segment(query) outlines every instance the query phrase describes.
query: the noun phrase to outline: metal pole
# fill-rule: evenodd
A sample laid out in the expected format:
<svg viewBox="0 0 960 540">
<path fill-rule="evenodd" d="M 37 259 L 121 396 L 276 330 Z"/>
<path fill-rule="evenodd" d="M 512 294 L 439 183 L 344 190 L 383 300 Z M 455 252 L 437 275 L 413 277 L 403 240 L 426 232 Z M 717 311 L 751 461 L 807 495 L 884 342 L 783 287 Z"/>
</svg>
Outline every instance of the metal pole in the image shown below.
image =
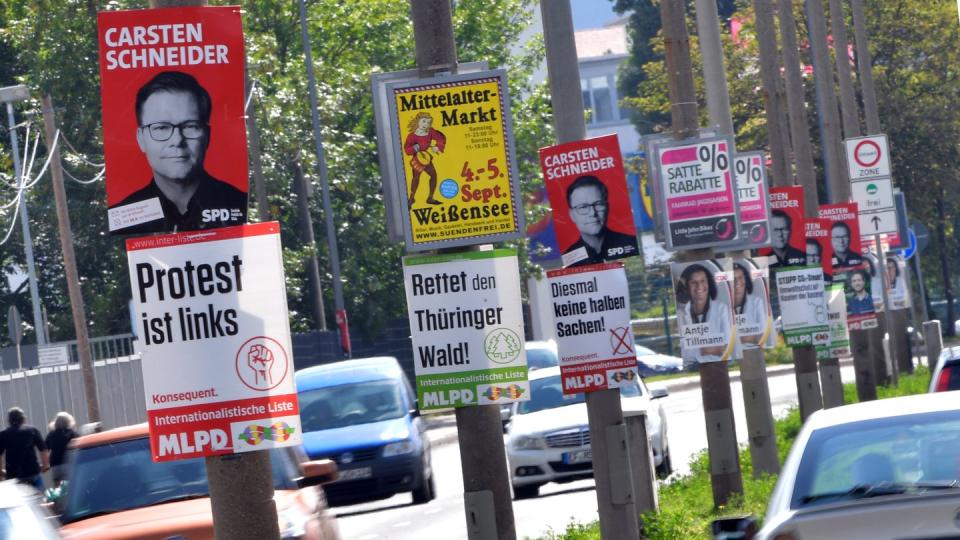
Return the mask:
<svg viewBox="0 0 960 540">
<path fill-rule="evenodd" d="M 777 55 L 777 46 L 773 21 L 771 0 L 754 0 L 758 40 L 761 77 L 766 113 L 766 124 L 771 162 L 772 182 L 777 185 L 790 185 L 792 176 L 789 156 L 790 150 L 789 136 L 781 120 L 781 111 L 786 109 L 782 102 L 786 95 L 780 75 L 780 65 Z"/>
<path fill-rule="evenodd" d="M 315 142 L 315 148 L 324 215 L 333 286 L 335 310 L 339 314 L 345 312 L 338 247 L 329 190 L 328 174 L 319 117 L 319 109 L 316 85 L 316 78 L 312 58 L 312 51 L 307 26 L 307 19 L 306 8 L 303 0 L 298 0 L 299 7 L 301 30 L 307 73 L 311 112 L 311 117 Z M 348 357 L 350 351 L 344 351 Z"/>
<path fill-rule="evenodd" d="M 621 407 L 619 390 L 602 390 L 588 393 L 586 397 L 601 535 L 608 538 L 639 538 L 639 523 L 633 493 L 616 493 L 614 477 L 630 476 L 631 466 L 629 455 L 618 447 L 618 443 L 626 446 L 626 428 Z M 571 9 L 569 0 L 555 0 L 540 3 L 546 49 L 547 65 L 555 129 L 559 143 L 580 140 L 586 137 L 584 112 Z"/>
<path fill-rule="evenodd" d="M 726 361 L 699 364 L 701 392 L 707 431 L 713 498 L 716 506 L 725 505 L 732 495 L 744 493 L 738 457 L 738 450 L 729 381 L 729 374 Z M 698 128 L 698 118 L 689 43 L 685 17 L 685 6 L 683 0 L 662 0 L 661 5 L 661 20 L 665 45 L 665 55 L 670 95 L 674 138 L 678 140 L 696 136 Z M 680 259 L 686 261 L 709 259 L 713 253 L 708 249 L 681 251 Z"/>
<path fill-rule="evenodd" d="M 860 126 L 859 115 L 851 73 L 846 26 L 841 0 L 829 0 L 830 25 L 832 34 L 836 66 L 841 99 L 841 114 L 843 130 L 846 138 L 857 137 L 860 133 Z"/>
<path fill-rule="evenodd" d="M 250 107 L 246 111 L 246 125 L 249 137 L 250 159 L 257 203 L 259 220 L 263 222 L 271 220 L 271 213 L 267 196 L 266 184 L 262 169 L 261 146 L 255 113 L 252 109 L 254 102 L 252 97 L 253 87 L 248 70 L 246 74 L 246 86 Z"/>
<path fill-rule="evenodd" d="M 741 383 L 748 427 L 750 448 L 754 476 L 779 473 L 779 463 L 774 425 L 771 410 L 770 393 L 767 383 L 765 357 L 762 348 L 744 349 L 741 364 Z M 709 114 L 711 124 L 719 126 L 719 134 L 735 136 L 730 107 L 719 29 L 719 17 L 715 0 L 697 0 L 696 9 L 697 24 L 703 61 L 704 76 Z M 749 250 L 729 255 L 743 257 L 750 257 Z"/>
<path fill-rule="evenodd" d="M 840 124 L 837 98 L 834 89 L 833 69 L 828 55 L 825 16 L 821 0 L 805 0 L 808 32 L 812 51 L 811 58 L 813 64 L 818 116 L 821 134 L 822 148 L 828 191 L 831 200 L 844 202 L 849 199 L 850 189 L 845 177 L 841 155 L 841 144 L 839 130 Z M 833 193 L 838 188 L 840 193 Z"/>
<path fill-rule="evenodd" d="M 300 233 L 302 241 L 309 246 L 316 246 L 311 215 L 309 205 L 308 186 L 300 162 L 299 154 L 292 160 L 294 191 L 296 195 L 299 218 Z M 306 260 L 307 265 L 306 272 L 311 285 L 313 314 L 318 328 L 322 331 L 326 331 L 327 327 L 318 259 L 315 250 Z"/>
<path fill-rule="evenodd" d="M 786 96 L 788 105 L 792 146 L 795 160 L 798 184 L 803 186 L 805 191 L 805 210 L 808 215 L 816 215 L 818 202 L 812 148 L 806 112 L 805 95 L 799 55 L 796 23 L 792 10 L 792 0 L 779 0 L 778 4 L 783 57 Z"/>
<path fill-rule="evenodd" d="M 921 297 L 923 320 L 926 321 L 930 320 L 928 309 L 928 301 L 920 261 L 921 250 L 918 248 L 913 258 L 914 267 L 916 275 L 917 275 L 918 287 Z"/>
<path fill-rule="evenodd" d="M 38 345 L 43 345 L 47 344 L 46 331 L 41 312 L 41 305 L 38 291 L 37 278 L 33 250 L 32 237 L 30 232 L 28 211 L 25 192 L 20 192 L 20 197 L 18 205 L 24 241 L 24 248 L 27 265 L 29 285 L 31 297 L 33 319 Z M 22 190 L 25 180 L 22 173 L 13 104 L 7 100 L 6 105 L 9 133 L 17 188 Z"/>
<path fill-rule="evenodd" d="M 881 128 L 872 70 L 872 61 L 868 43 L 866 23 L 862 0 L 851 0 L 852 13 L 856 46 L 856 53 L 859 71 L 859 77 L 864 105 L 867 132 L 873 134 L 881 132 Z"/>
</svg>

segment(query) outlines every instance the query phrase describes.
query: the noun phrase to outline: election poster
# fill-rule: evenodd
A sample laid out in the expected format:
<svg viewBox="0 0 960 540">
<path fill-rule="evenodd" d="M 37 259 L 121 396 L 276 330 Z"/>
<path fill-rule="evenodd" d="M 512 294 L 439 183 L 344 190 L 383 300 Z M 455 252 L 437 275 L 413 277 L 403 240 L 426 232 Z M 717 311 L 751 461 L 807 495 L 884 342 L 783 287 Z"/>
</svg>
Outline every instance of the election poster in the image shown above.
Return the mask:
<svg viewBox="0 0 960 540">
<path fill-rule="evenodd" d="M 734 358 L 743 359 L 743 350 L 754 348 L 772 348 L 775 344 L 775 336 L 769 292 L 769 272 L 764 261 L 757 262 L 750 259 L 733 259 L 733 306 L 737 335 Z"/>
<path fill-rule="evenodd" d="M 888 254 L 886 258 L 886 273 L 888 285 L 889 300 L 891 305 L 891 309 L 909 309 L 911 306 L 909 290 L 906 277 L 906 265 L 905 261 L 901 255 L 893 254 Z"/>
<path fill-rule="evenodd" d="M 629 288 L 623 263 L 613 262 L 547 271 L 547 278 L 550 285 L 560 369 L 564 395 L 568 395 L 622 387 L 633 383 L 639 375 L 630 322 Z"/>
<path fill-rule="evenodd" d="M 831 221 L 830 235 L 833 252 L 831 259 L 831 265 L 834 270 L 858 266 L 863 263 L 859 221 L 856 202 L 839 204 L 821 205 L 818 212 L 818 216 Z"/>
<path fill-rule="evenodd" d="M 885 311 L 883 292 L 883 277 L 880 272 L 880 260 L 875 253 L 871 251 L 867 251 L 863 256 L 865 263 L 865 267 L 870 277 L 870 285 L 869 289 L 873 298 L 874 312 L 881 313 Z"/>
<path fill-rule="evenodd" d="M 659 193 L 665 213 L 665 237 L 667 250 L 673 250 L 725 246 L 739 242 L 740 215 L 732 170 L 732 160 L 733 142 L 727 137 L 707 137 L 660 144 L 656 148 L 657 177 L 661 183 Z"/>
<path fill-rule="evenodd" d="M 778 269 L 783 267 L 802 266 L 806 265 L 806 244 L 804 222 L 804 195 L 802 186 L 770 188 L 771 230 L 771 247 L 758 250 L 761 255 L 771 255 L 776 258 L 770 264 L 770 269 Z"/>
<path fill-rule="evenodd" d="M 743 244 L 749 248 L 755 248 L 769 245 L 770 239 L 770 215 L 769 198 L 765 165 L 765 158 L 762 152 L 737 153 L 734 158 L 734 172 L 735 176 L 738 202 L 740 210 L 741 238 Z"/>
<path fill-rule="evenodd" d="M 828 306 L 829 344 L 817 345 L 816 350 L 817 360 L 825 360 L 833 358 L 846 358 L 850 356 L 849 330 L 847 324 L 847 316 L 846 299 L 843 285 L 831 283 L 826 288 Z"/>
<path fill-rule="evenodd" d="M 413 349 L 417 392 L 420 410 L 425 411 L 477 405 L 501 404 L 529 400 L 530 394 L 527 371 L 518 264 L 515 250 L 498 249 L 490 251 L 476 251 L 438 255 L 406 256 L 403 260 L 405 288 Z"/>
<path fill-rule="evenodd" d="M 733 293 L 733 278 L 729 258 L 721 261 L 708 260 L 673 264 L 671 268 L 676 304 L 678 331 L 680 338 L 683 362 L 686 367 L 700 363 L 726 361 L 732 357 L 737 331 L 737 327 L 732 307 Z"/>
<path fill-rule="evenodd" d="M 561 250 L 563 267 L 599 263 L 639 255 L 630 201 L 618 139 L 615 134 L 599 137 L 543 148 L 539 150 L 540 162 L 551 207 L 557 240 Z"/>
<path fill-rule="evenodd" d="M 805 223 L 805 249 L 806 265 L 811 266 L 821 266 L 823 270 L 825 281 L 829 283 L 833 270 L 832 262 L 833 250 L 831 238 L 832 221 L 822 218 L 808 218 Z"/>
<path fill-rule="evenodd" d="M 869 262 L 864 262 L 854 267 L 848 267 L 841 270 L 835 270 L 833 279 L 834 283 L 843 284 L 846 298 L 847 310 L 847 321 L 849 330 L 857 330 L 874 328 L 878 325 L 872 289 L 872 279 Z"/>
<path fill-rule="evenodd" d="M 115 235 L 181 232 L 244 224 L 247 218 L 248 169 L 246 145 L 244 72 L 245 58 L 240 6 L 196 7 L 100 12 L 97 17 L 109 232 Z"/>
<path fill-rule="evenodd" d="M 785 342 L 789 347 L 816 346 L 829 345 L 828 312 L 822 268 L 817 266 L 783 268 L 777 271 L 775 277 L 781 314 L 781 321 Z"/>
<path fill-rule="evenodd" d="M 126 244 L 135 317 L 142 347 L 142 370 L 152 457 L 155 462 L 301 445 L 302 437 L 288 317 L 279 222 L 266 222 L 257 224 L 220 228 L 200 233 L 182 233 L 127 239 Z"/>
<path fill-rule="evenodd" d="M 422 79 L 387 84 L 391 128 L 395 142 L 393 152 L 396 169 L 403 172 L 402 184 L 397 191 L 402 194 L 408 210 L 402 214 L 406 249 L 416 251 L 498 242 L 518 238 L 524 234 L 523 206 L 521 202 L 509 104 L 506 74 L 505 70 L 491 70 L 436 79 Z"/>
</svg>

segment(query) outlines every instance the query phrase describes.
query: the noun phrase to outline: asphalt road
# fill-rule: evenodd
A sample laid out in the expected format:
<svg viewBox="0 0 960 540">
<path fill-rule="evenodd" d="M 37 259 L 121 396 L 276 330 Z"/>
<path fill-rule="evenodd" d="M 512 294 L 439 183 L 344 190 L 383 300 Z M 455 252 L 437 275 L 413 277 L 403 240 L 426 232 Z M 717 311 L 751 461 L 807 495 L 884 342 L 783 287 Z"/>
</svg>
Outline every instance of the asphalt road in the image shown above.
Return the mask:
<svg viewBox="0 0 960 540">
<path fill-rule="evenodd" d="M 343 538 L 353 540 L 378 540 L 467 539 L 463 504 L 463 489 L 458 447 L 455 443 L 436 446 L 433 451 L 438 497 L 427 505 L 413 506 L 409 494 L 398 495 L 389 499 L 334 509 Z M 597 518 L 596 499 L 593 479 L 566 484 L 551 484 L 541 487 L 539 498 L 513 502 L 518 538 L 539 537 L 549 530 L 562 531 L 570 521 L 587 522 Z M 698 387 L 673 392 L 661 401 L 667 412 L 670 445 L 676 474 L 688 472 L 689 456 L 705 448 L 706 444 L 701 398 Z M 769 383 L 774 415 L 779 416 L 796 403 L 796 383 L 792 373 L 771 377 Z M 731 386 L 739 440 L 746 443 L 745 417 L 739 382 L 733 382 Z M 854 381 L 853 368 L 847 365 L 841 373 L 844 382 Z"/>
</svg>

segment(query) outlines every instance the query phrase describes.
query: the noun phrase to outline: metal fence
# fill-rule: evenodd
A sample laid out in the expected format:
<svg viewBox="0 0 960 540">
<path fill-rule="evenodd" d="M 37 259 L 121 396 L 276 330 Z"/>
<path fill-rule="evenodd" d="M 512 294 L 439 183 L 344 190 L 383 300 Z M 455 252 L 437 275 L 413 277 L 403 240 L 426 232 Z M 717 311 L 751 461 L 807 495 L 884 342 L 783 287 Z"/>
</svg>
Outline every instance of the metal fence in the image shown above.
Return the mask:
<svg viewBox="0 0 960 540">
<path fill-rule="evenodd" d="M 10 372 L 0 375 L 0 410 L 5 411 L 14 405 L 23 408 L 28 418 L 28 422 L 45 432 L 47 424 L 58 411 L 66 411 L 74 415 L 79 425 L 89 422 L 81 369 L 78 363 L 60 366 L 36 368 Z M 104 429 L 147 421 L 140 355 L 94 360 L 94 372 L 97 383 L 101 422 Z"/>
</svg>

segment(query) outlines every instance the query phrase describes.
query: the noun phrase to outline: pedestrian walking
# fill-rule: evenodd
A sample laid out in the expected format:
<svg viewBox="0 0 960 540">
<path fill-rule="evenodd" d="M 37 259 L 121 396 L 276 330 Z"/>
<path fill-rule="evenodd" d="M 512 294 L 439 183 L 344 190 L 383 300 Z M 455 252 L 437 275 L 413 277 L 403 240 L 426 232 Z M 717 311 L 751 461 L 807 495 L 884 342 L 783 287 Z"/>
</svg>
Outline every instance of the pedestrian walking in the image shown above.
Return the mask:
<svg viewBox="0 0 960 540">
<path fill-rule="evenodd" d="M 5 459 L 6 477 L 34 487 L 40 491 L 44 490 L 41 473 L 49 470 L 49 455 L 45 442 L 38 429 L 26 424 L 26 415 L 20 407 L 12 407 L 8 412 L 8 427 L 0 432 L 0 453 Z M 38 462 L 38 453 L 40 458 Z"/>
<path fill-rule="evenodd" d="M 78 436 L 75 430 L 75 418 L 67 412 L 60 411 L 51 422 L 45 443 L 50 453 L 50 464 L 53 487 L 57 487 L 67 476 L 66 451 L 70 441 Z"/>
</svg>

